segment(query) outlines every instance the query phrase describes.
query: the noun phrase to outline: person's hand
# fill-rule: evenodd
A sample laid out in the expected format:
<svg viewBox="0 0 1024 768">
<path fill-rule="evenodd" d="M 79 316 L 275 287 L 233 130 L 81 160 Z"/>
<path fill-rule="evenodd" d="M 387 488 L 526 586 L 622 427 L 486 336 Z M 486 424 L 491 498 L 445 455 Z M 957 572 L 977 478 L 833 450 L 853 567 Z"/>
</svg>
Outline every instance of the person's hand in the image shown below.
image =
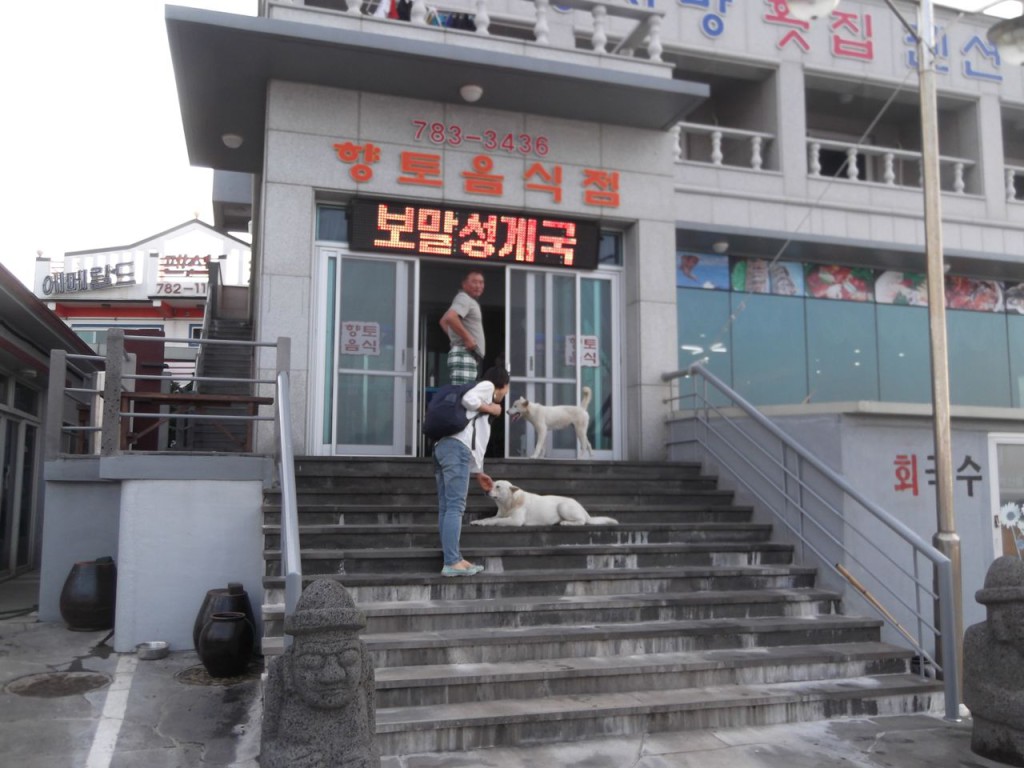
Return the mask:
<svg viewBox="0 0 1024 768">
<path fill-rule="evenodd" d="M 478 483 L 484 492 L 490 492 L 494 486 L 494 480 L 488 475 L 481 472 L 476 475 Z"/>
</svg>

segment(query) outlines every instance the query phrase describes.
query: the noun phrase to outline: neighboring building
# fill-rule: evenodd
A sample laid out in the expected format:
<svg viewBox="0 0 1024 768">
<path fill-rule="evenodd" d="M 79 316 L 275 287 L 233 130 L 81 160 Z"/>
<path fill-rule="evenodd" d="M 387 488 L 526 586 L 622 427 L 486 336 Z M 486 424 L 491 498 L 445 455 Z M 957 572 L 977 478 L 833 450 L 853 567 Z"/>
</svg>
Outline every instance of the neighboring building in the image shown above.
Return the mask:
<svg viewBox="0 0 1024 768">
<path fill-rule="evenodd" d="M 0 264 L 0 579 L 38 567 L 42 539 L 43 439 L 46 394 L 49 380 L 51 350 L 64 350 L 70 354 L 92 356 L 92 350 L 63 323 L 10 272 Z M 95 364 L 89 360 L 75 359 L 72 368 L 87 372 L 95 371 Z M 69 369 L 67 386 L 82 386 L 82 377 Z M 74 413 L 68 415 L 68 423 L 74 423 Z"/>
<path fill-rule="evenodd" d="M 251 176 L 254 315 L 257 339 L 291 336 L 296 446 L 304 454 L 421 454 L 418 423 L 424 392 L 444 379 L 445 338 L 435 327 L 468 267 L 484 270 L 488 357 L 509 361 L 514 392 L 545 403 L 576 402 L 582 385 L 593 388 L 591 440 L 598 458 L 664 458 L 668 409 L 661 375 L 706 355 L 712 371 L 829 456 L 835 466 L 928 538 L 935 527 L 934 494 L 928 484 L 931 447 L 927 316 L 920 290 L 924 268 L 919 124 L 913 42 L 882 2 L 849 2 L 813 25 L 790 18 L 784 2 L 663 2 L 451 2 L 435 9 L 413 1 L 409 21 L 378 18 L 343 0 L 263 1 L 257 18 L 169 6 L 166 15 L 190 159 L 196 165 Z M 948 285 L 957 515 L 965 553 L 965 595 L 978 587 L 999 539 L 991 518 L 1001 502 L 1024 497 L 1024 76 L 984 40 L 990 17 L 941 13 L 939 118 Z M 530 443 L 520 423 L 509 427 L 499 452 L 524 456 Z M 237 192 L 222 202 L 234 222 L 245 222 Z M 572 438 L 557 436 L 554 453 L 571 456 Z M 469 18 L 455 29 L 444 24 L 456 11 Z"/>
<path fill-rule="evenodd" d="M 82 338 L 101 353 L 108 328 L 118 327 L 183 339 L 197 338 L 202 330 L 212 264 L 217 264 L 221 285 L 248 286 L 250 277 L 250 244 L 195 219 L 128 245 L 69 252 L 59 261 L 41 258 L 36 263 L 35 293 Z M 193 369 L 196 349 L 186 344 L 178 344 L 177 373 L 187 376 Z"/>
</svg>

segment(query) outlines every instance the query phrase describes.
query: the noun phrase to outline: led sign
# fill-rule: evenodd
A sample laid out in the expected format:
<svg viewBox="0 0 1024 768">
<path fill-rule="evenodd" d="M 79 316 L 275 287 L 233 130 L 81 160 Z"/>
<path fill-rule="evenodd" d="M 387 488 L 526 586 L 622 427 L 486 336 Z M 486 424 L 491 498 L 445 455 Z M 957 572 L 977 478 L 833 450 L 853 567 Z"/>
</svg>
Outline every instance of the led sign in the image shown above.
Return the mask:
<svg viewBox="0 0 1024 768">
<path fill-rule="evenodd" d="M 357 200 L 352 203 L 349 234 L 351 247 L 356 250 L 454 258 L 501 263 L 582 269 L 595 269 L 598 262 L 599 229 L 596 222 L 575 220 L 557 216 L 492 211 L 473 208 L 454 208 L 443 205 Z"/>
</svg>

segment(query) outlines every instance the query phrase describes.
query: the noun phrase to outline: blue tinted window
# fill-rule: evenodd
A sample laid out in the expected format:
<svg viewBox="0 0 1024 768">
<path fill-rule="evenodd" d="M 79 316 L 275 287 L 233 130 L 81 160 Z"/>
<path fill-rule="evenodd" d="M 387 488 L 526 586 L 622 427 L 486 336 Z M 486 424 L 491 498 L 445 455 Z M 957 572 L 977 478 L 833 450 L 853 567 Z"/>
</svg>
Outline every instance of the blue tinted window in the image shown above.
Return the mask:
<svg viewBox="0 0 1024 768">
<path fill-rule="evenodd" d="M 348 242 L 348 232 L 347 211 L 343 208 L 324 206 L 317 206 L 317 240 L 337 242 Z"/>
<path fill-rule="evenodd" d="M 806 338 L 804 323 L 804 299 L 764 295 L 731 293 L 734 317 L 732 334 L 733 388 L 754 404 L 799 403 L 807 396 L 807 377 Z"/>
<path fill-rule="evenodd" d="M 880 400 L 890 402 L 931 402 L 931 382 L 928 313 L 925 308 L 876 304 L 877 314 Z"/>
<path fill-rule="evenodd" d="M 1024 407 L 1024 315 L 1007 315 L 1009 351 L 1009 366 L 1010 370 L 1012 407 Z"/>
<path fill-rule="evenodd" d="M 1007 350 L 1007 338 L 1006 315 L 985 312 L 949 311 L 947 317 L 950 388 L 950 401 L 957 404 L 1007 407 L 1011 404 L 1009 386 L 1009 362 Z"/>
<path fill-rule="evenodd" d="M 875 320 L 875 307 L 869 303 L 808 299 L 806 305 L 808 360 L 809 402 L 834 402 L 860 400 L 877 400 L 879 396 Z"/>
<path fill-rule="evenodd" d="M 697 360 L 707 357 L 708 361 L 705 365 L 709 371 L 731 386 L 732 376 L 732 366 L 731 335 L 729 326 L 730 296 L 729 292 L 706 290 L 677 289 L 678 360 L 679 368 L 683 369 Z"/>
</svg>

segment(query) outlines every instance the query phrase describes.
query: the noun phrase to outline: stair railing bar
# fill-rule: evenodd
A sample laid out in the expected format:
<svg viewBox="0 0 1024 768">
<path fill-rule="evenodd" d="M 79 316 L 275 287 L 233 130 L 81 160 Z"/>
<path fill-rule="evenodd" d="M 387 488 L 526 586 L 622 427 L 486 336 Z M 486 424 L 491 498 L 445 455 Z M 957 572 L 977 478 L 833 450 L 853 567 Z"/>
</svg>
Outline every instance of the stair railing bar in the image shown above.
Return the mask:
<svg viewBox="0 0 1024 768">
<path fill-rule="evenodd" d="M 255 379 L 231 377 L 217 377 L 191 376 L 185 377 L 170 375 L 158 375 L 136 374 L 134 375 L 124 375 L 123 378 L 129 379 L 137 381 L 143 380 L 160 381 L 181 381 L 186 378 L 190 381 L 201 382 L 238 383 L 248 384 L 251 383 L 269 385 L 276 385 L 276 380 L 270 379 Z"/>
<path fill-rule="evenodd" d="M 281 566 L 285 580 L 285 617 L 292 615 L 302 590 L 302 573 L 297 512 L 297 498 L 295 476 L 295 461 L 291 427 L 289 370 L 290 364 L 290 339 L 280 338 L 277 345 L 276 433 L 278 474 L 281 487 L 281 522 L 280 541 L 282 562 Z M 290 637 L 286 633 L 284 640 L 286 648 L 290 643 Z"/>
<path fill-rule="evenodd" d="M 779 521 L 797 537 L 802 550 L 807 548 L 833 571 L 840 572 L 827 556 L 805 536 L 803 524 L 805 519 L 843 552 L 847 559 L 864 569 L 866 575 L 889 592 L 888 586 L 878 580 L 859 558 L 841 541 L 804 510 L 799 509 L 800 526 L 796 526 L 780 514 Z M 908 610 L 914 613 L 920 623 L 922 619 L 920 609 L 920 596 L 922 591 L 933 599 L 937 596 L 926 583 L 921 581 L 885 552 L 879 551 L 880 555 L 912 581 L 917 604 L 916 608 L 896 593 L 891 594 L 891 598 Z M 785 490 L 723 438 L 722 442 L 735 452 L 735 457 L 746 464 L 749 469 L 759 476 L 774 490 L 788 499 Z M 748 491 L 768 508 L 774 509 L 773 500 L 768 498 L 757 488 L 750 484 L 745 483 Z M 726 464 L 729 459 L 708 443 L 704 445 L 704 451 Z M 939 666 L 919 641 L 914 641 L 915 650 L 933 664 Z M 814 495 L 837 517 L 842 517 L 828 502 L 816 494 L 813 488 L 806 489 Z M 926 622 L 927 631 L 938 634 L 937 628 Z M 851 528 L 851 532 L 870 542 L 862 533 Z M 715 436 L 722 437 L 721 433 L 706 425 Z M 776 466 L 782 468 L 781 464 L 776 461 Z M 888 623 L 895 625 L 883 615 Z M 761 448 L 754 443 L 753 448 Z"/>
<path fill-rule="evenodd" d="M 798 500 L 794 500 L 788 489 L 788 480 L 793 479 L 800 485 L 800 491 L 808 493 L 839 521 L 846 522 L 842 512 L 804 481 L 787 466 L 784 460 L 780 461 L 738 427 L 727 415 L 712 405 L 712 409 L 722 422 L 735 427 L 737 435 L 747 440 L 751 449 L 758 451 L 777 467 L 784 475 L 782 487 L 748 459 L 746 455 L 730 444 L 724 433 L 711 426 L 710 422 L 705 425 L 706 432 L 720 438 L 725 445 L 733 450 L 737 459 L 744 462 L 783 498 L 800 516 L 800 529 L 795 528 L 784 518 L 780 518 L 804 543 L 803 524 L 805 519 L 811 523 L 835 544 L 854 562 L 864 568 L 866 573 L 874 579 L 870 571 L 842 541 L 836 538 L 812 516 L 807 515 L 805 506 Z M 938 597 L 931 589 L 898 561 L 880 549 L 879 554 L 920 589 L 925 590 L 931 598 Z M 897 595 L 892 596 L 908 609 L 916 612 L 914 608 Z M 851 532 L 872 543 L 864 534 L 852 527 L 847 527 Z M 709 444 L 705 449 L 724 461 L 726 457 L 714 451 Z M 771 501 L 751 489 L 764 504 L 771 505 Z"/>
<path fill-rule="evenodd" d="M 939 666 L 928 654 L 921 652 L 942 674 L 944 684 L 946 720 L 959 720 L 960 693 L 956 643 L 942 641 L 955 637 L 953 612 L 949 608 L 953 603 L 953 580 L 950 560 L 903 523 L 865 497 L 844 479 L 769 420 L 740 395 L 697 362 L 685 369 L 663 374 L 662 379 L 667 382 L 700 376 L 705 385 L 709 384 L 728 398 L 754 422 L 782 444 L 789 446 L 802 461 L 819 472 L 821 476 L 902 539 L 913 549 L 915 596 L 919 606 L 923 589 L 918 579 L 917 556 L 921 555 L 932 562 L 938 599 L 934 604 L 942 630 L 935 630 L 934 638 L 942 653 L 942 662 Z M 919 628 L 928 624 L 922 611 L 909 608 L 889 585 L 882 583 L 882 587 L 894 598 L 916 614 Z M 705 437 L 710 426 L 708 414 L 710 402 L 705 396 L 704 408 L 696 407 L 692 416 L 700 421 L 702 411 L 705 417 Z M 751 493 L 758 494 L 751 484 L 740 472 L 736 477 Z M 830 559 L 822 558 L 822 564 L 839 573 Z M 891 561 L 886 552 L 875 544 L 876 551 Z M 874 545 L 873 540 L 855 530 L 866 542 Z M 710 442 L 705 439 L 702 448 L 711 452 Z M 776 511 L 776 515 L 792 530 L 792 526 Z M 884 613 L 879 613 L 886 622 L 892 624 Z M 807 545 L 816 552 L 813 542 L 807 541 Z M 843 553 L 850 554 L 845 546 L 841 546 Z M 846 529 L 854 530 L 846 520 Z M 922 663 L 920 673 L 926 672 Z M 826 509 L 832 504 L 825 502 Z M 816 522 L 810 515 L 809 520 Z"/>
<path fill-rule="evenodd" d="M 272 348 L 276 346 L 276 342 L 264 342 L 245 340 L 207 339 L 203 339 L 180 337 L 166 337 L 135 335 L 125 334 L 123 338 L 131 340 L 154 341 L 177 343 L 182 343 L 192 345 L 236 346 L 253 347 L 261 347 Z"/>
</svg>

